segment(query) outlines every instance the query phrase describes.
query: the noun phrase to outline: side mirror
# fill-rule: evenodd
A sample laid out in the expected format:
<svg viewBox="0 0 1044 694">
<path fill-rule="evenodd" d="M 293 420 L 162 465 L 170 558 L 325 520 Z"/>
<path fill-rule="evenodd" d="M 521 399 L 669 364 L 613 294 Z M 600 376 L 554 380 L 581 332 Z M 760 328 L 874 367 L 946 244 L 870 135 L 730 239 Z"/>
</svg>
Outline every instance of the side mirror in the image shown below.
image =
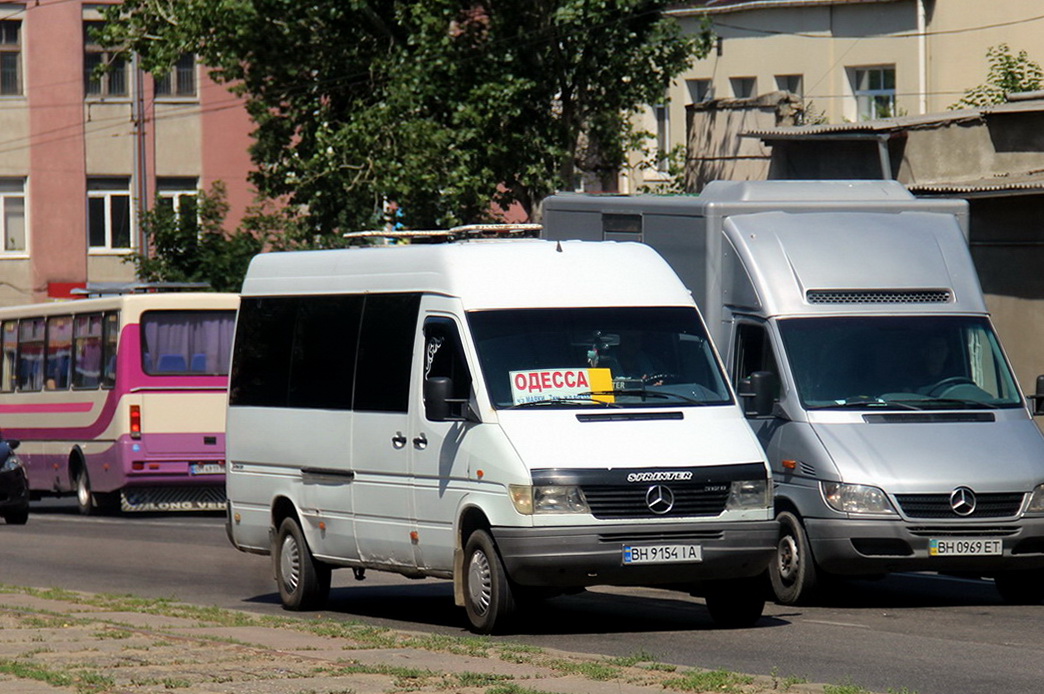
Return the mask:
<svg viewBox="0 0 1044 694">
<path fill-rule="evenodd" d="M 423 395 L 426 418 L 430 421 L 444 422 L 450 420 L 450 411 L 449 402 L 453 387 L 452 380 L 448 377 L 431 377 L 424 380 Z"/>
<path fill-rule="evenodd" d="M 765 417 L 772 415 L 775 401 L 779 386 L 778 378 L 775 374 L 765 371 L 758 371 L 750 374 L 748 378 L 741 380 L 739 392 L 740 398 L 749 399 L 749 407 L 745 406 L 744 411 L 748 416 Z"/>
<path fill-rule="evenodd" d="M 1044 415 L 1044 375 L 1039 375 L 1036 380 L 1036 384 L 1035 395 L 1029 397 L 1033 404 L 1032 411 L 1033 416 L 1040 416 Z"/>
<path fill-rule="evenodd" d="M 20 444 L 20 440 L 8 439 L 6 441 L 10 449 L 14 450 L 18 448 Z"/>
</svg>

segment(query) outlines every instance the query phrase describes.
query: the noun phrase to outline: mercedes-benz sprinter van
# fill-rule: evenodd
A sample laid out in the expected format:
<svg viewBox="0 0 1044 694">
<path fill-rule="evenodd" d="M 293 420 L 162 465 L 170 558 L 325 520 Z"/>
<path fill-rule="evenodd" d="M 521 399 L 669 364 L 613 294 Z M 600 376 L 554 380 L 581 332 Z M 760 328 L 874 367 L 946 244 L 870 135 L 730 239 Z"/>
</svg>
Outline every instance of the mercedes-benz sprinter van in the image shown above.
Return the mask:
<svg viewBox="0 0 1044 694">
<path fill-rule="evenodd" d="M 760 617 L 765 597 L 756 580 L 772 558 L 779 529 L 771 510 L 771 480 L 764 454 L 745 420 L 691 295 L 661 257 L 644 245 L 497 239 L 258 255 L 251 263 L 243 288 L 233 350 L 228 411 L 228 532 L 239 550 L 272 555 L 281 598 L 287 609 L 311 609 L 325 602 L 333 568 L 392 571 L 407 576 L 452 579 L 455 597 L 478 633 L 499 629 L 519 604 L 592 585 L 666 585 L 703 595 L 716 624 L 749 625 Z"/>
</svg>

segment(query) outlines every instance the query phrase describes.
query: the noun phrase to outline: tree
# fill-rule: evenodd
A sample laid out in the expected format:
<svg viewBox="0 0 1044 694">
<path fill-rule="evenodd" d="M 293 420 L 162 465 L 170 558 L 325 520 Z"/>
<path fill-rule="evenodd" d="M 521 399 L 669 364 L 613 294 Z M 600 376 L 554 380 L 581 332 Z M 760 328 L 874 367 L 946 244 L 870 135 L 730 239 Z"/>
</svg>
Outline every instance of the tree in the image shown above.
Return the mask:
<svg viewBox="0 0 1044 694">
<path fill-rule="evenodd" d="M 987 60 L 990 66 L 986 82 L 966 91 L 964 97 L 950 107 L 952 109 L 975 107 L 1004 102 L 1008 93 L 1040 90 L 1044 72 L 1039 64 L 1029 59 L 1027 52 L 1022 49 L 1017 55 L 1013 55 L 1009 46 L 1005 42 L 987 49 Z"/>
<path fill-rule="evenodd" d="M 255 234 L 243 232 L 228 234 L 222 228 L 228 209 L 224 185 L 217 181 L 209 192 L 200 192 L 193 203 L 185 202 L 177 212 L 172 205 L 158 205 L 141 215 L 140 223 L 152 252 L 129 256 L 127 261 L 135 264 L 138 277 L 143 281 L 206 282 L 216 291 L 239 292 L 250 259 L 264 247 L 264 237 Z"/>
<path fill-rule="evenodd" d="M 196 53 L 214 77 L 243 96 L 256 126 L 252 182 L 265 197 L 286 201 L 319 236 L 380 225 L 384 203 L 394 200 L 410 228 L 430 228 L 490 218 L 491 213 L 517 203 L 528 213 L 549 193 L 572 186 L 579 175 L 619 168 L 633 135 L 629 117 L 645 104 L 659 101 L 670 80 L 711 47 L 709 24 L 696 36 L 684 36 L 674 19 L 662 15 L 666 0 L 344 0 L 128 0 L 107 10 L 108 24 L 101 38 L 106 45 L 139 54 L 146 69 L 159 74 L 185 53 Z"/>
</svg>

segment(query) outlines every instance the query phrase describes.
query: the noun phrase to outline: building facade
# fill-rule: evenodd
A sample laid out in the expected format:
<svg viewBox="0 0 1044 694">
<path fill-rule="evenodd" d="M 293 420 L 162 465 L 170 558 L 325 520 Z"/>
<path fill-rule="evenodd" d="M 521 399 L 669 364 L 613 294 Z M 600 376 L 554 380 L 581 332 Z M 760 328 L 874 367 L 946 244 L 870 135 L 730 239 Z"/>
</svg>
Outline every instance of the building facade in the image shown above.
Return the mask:
<svg viewBox="0 0 1044 694">
<path fill-rule="evenodd" d="M 716 99 L 754 98 L 778 91 L 791 92 L 803 100 L 806 122 L 845 123 L 899 116 L 915 116 L 944 111 L 961 99 L 966 91 L 987 81 L 988 69 L 987 50 L 1006 43 L 1014 55 L 1024 50 L 1031 60 L 1044 65 L 1044 46 L 1038 38 L 1044 29 L 1044 6 L 1038 0 L 1006 0 L 996 3 L 973 0 L 706 0 L 679 4 L 670 12 L 688 32 L 698 31 L 703 17 L 708 17 L 718 41 L 707 57 L 697 61 L 665 91 L 663 102 L 650 106 L 644 116 L 643 129 L 655 135 L 659 148 L 666 151 L 686 143 L 686 106 Z M 662 180 L 667 171 L 625 174 L 620 186 L 625 193 Z"/>
<path fill-rule="evenodd" d="M 233 227 L 254 199 L 247 181 L 251 124 L 240 100 L 210 80 L 192 56 L 184 56 L 168 74 L 155 76 L 143 73 L 134 61 L 120 61 L 93 42 L 92 30 L 102 22 L 101 5 L 77 0 L 34 0 L 24 3 L 0 3 L 0 231 L 4 242 L 0 252 L 0 305 L 32 303 L 69 296 L 70 290 L 88 283 L 133 281 L 134 265 L 125 261 L 143 246 L 137 214 L 159 203 L 179 207 L 185 199 L 221 180 L 226 185 L 231 209 L 228 222 Z M 112 69 L 99 78 L 93 67 L 105 63 Z"/>
</svg>

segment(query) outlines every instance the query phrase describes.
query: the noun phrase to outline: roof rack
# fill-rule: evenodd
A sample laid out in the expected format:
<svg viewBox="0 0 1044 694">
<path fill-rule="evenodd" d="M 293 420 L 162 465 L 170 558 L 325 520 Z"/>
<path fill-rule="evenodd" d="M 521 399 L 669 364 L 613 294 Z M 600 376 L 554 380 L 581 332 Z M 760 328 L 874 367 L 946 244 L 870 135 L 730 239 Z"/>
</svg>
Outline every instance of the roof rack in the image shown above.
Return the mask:
<svg viewBox="0 0 1044 694">
<path fill-rule="evenodd" d="M 443 230 L 376 230 L 347 232 L 342 235 L 350 239 L 364 239 L 371 238 L 421 240 L 425 240 L 430 243 L 447 242 L 466 239 L 498 238 L 508 236 L 533 236 L 542 228 L 542 224 L 524 223 L 516 224 L 473 224 L 454 227 Z"/>
<path fill-rule="evenodd" d="M 87 283 L 86 287 L 72 289 L 69 293 L 79 296 L 96 297 L 114 295 L 139 294 L 168 291 L 197 290 L 211 290 L 210 284 L 205 282 L 147 282 L 135 283 L 99 282 L 97 283 Z"/>
</svg>

